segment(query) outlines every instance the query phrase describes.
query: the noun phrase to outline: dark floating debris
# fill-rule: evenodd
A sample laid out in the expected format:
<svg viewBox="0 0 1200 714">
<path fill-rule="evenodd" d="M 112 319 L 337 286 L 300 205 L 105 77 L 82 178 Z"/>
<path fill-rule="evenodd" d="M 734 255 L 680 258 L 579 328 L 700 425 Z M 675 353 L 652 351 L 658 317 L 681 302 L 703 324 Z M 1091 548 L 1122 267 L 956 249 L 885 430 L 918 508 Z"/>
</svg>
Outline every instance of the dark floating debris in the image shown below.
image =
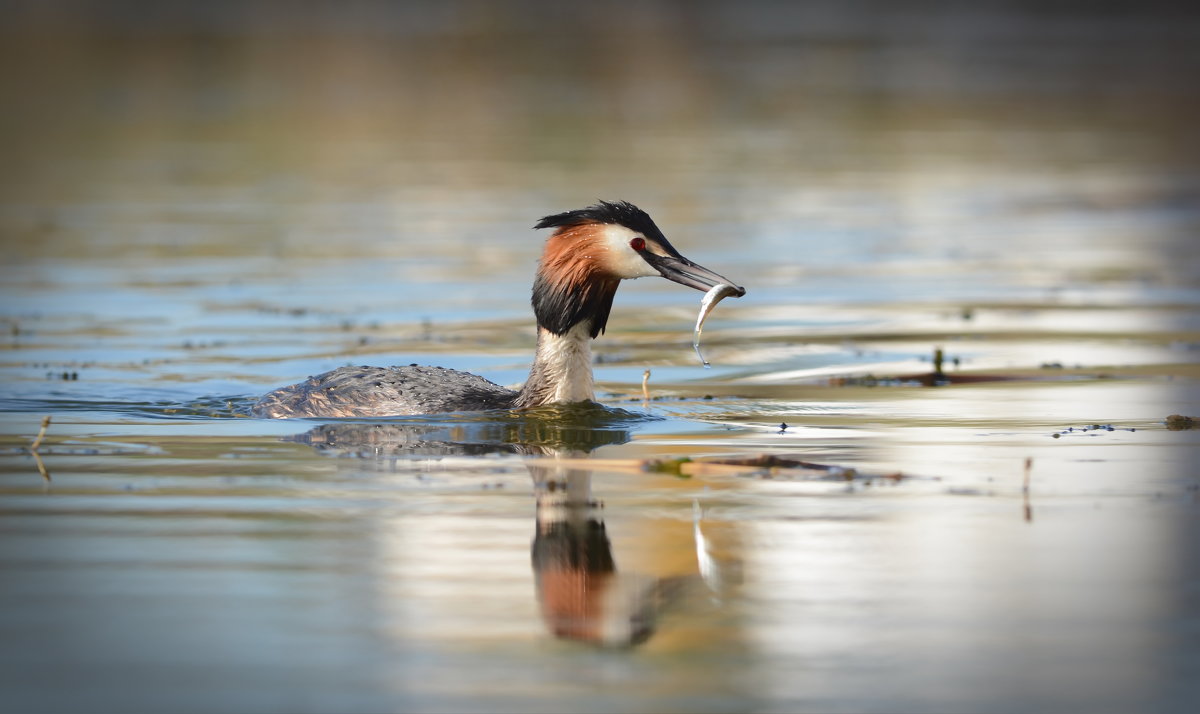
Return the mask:
<svg viewBox="0 0 1200 714">
<path fill-rule="evenodd" d="M 1052 434 L 1052 438 L 1061 438 L 1062 435 L 1078 433 L 1086 434 L 1090 436 L 1097 436 L 1093 432 L 1101 431 L 1108 432 L 1121 431 L 1136 432 L 1136 428 L 1131 427 L 1125 428 L 1121 427 L 1117 427 L 1110 423 L 1106 424 L 1095 423 L 1076 427 L 1068 427 Z"/>
<path fill-rule="evenodd" d="M 770 454 L 751 457 L 707 459 L 697 461 L 687 458 L 659 460 L 653 459 L 635 462 L 644 471 L 673 474 L 682 478 L 725 475 L 757 478 L 765 480 L 811 480 L 856 482 L 866 486 L 874 482 L 897 483 L 912 477 L 899 472 L 885 473 L 863 473 L 854 468 L 785 458 Z"/>
<path fill-rule="evenodd" d="M 1173 431 L 1188 430 L 1196 428 L 1200 425 L 1200 418 L 1181 415 L 1179 414 L 1172 414 L 1165 418 L 1165 424 L 1167 429 Z"/>
<path fill-rule="evenodd" d="M 963 374 L 947 372 L 944 368 L 947 357 L 942 347 L 938 346 L 933 349 L 931 360 L 933 371 L 924 373 L 900 375 L 894 378 L 901 386 L 916 385 L 931 387 L 945 386 L 955 384 L 969 384 L 1011 381 L 1018 381 L 1029 377 L 1014 375 L 986 374 Z M 954 356 L 949 359 L 956 370 L 961 368 L 962 361 L 960 356 Z M 884 387 L 884 380 L 879 380 L 876 384 Z"/>
</svg>

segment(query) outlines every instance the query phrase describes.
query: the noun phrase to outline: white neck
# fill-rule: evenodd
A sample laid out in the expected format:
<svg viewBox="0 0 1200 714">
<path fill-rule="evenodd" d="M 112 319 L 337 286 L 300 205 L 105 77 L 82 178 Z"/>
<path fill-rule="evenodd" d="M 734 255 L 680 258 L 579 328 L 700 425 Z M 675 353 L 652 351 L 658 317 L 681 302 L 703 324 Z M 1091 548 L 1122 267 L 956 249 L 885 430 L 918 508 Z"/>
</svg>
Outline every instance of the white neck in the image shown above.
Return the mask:
<svg viewBox="0 0 1200 714">
<path fill-rule="evenodd" d="M 591 352 L 590 321 L 585 320 L 573 326 L 563 335 L 556 335 L 539 326 L 536 355 L 528 380 L 521 391 L 517 406 L 528 407 L 554 403 L 571 403 L 594 399 L 594 389 Z"/>
</svg>

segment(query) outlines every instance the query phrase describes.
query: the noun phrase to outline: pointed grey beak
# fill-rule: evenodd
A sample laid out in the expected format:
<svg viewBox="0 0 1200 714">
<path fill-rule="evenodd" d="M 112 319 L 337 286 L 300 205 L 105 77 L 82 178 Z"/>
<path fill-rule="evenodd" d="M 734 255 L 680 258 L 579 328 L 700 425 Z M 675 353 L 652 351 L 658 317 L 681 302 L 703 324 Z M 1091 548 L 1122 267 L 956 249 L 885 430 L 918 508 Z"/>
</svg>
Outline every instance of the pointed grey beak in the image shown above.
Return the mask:
<svg viewBox="0 0 1200 714">
<path fill-rule="evenodd" d="M 733 286 L 736 290 L 733 296 L 738 297 L 745 295 L 745 289 L 735 284 L 730 280 L 681 256 L 660 256 L 646 251 L 641 254 L 664 278 L 692 288 L 706 292 L 713 287 L 719 284 L 727 284 Z"/>
</svg>

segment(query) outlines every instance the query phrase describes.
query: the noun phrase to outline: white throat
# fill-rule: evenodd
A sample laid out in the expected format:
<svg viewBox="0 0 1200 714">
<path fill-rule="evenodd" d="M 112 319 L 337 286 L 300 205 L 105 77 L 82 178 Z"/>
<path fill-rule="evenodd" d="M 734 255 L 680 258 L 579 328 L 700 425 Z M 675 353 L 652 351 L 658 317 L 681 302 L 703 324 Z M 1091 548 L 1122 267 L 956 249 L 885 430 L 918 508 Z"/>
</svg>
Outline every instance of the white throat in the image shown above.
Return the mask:
<svg viewBox="0 0 1200 714">
<path fill-rule="evenodd" d="M 528 380 L 522 391 L 516 406 L 527 407 L 555 403 L 569 403 L 594 400 L 590 328 L 590 321 L 585 320 L 573 326 L 564 335 L 557 335 L 539 326 L 535 360 Z"/>
<path fill-rule="evenodd" d="M 590 322 L 585 321 L 573 326 L 565 335 L 556 335 L 540 328 L 535 360 L 544 366 L 543 379 L 553 387 L 548 402 L 567 403 L 590 400 L 594 398 L 590 328 Z"/>
</svg>

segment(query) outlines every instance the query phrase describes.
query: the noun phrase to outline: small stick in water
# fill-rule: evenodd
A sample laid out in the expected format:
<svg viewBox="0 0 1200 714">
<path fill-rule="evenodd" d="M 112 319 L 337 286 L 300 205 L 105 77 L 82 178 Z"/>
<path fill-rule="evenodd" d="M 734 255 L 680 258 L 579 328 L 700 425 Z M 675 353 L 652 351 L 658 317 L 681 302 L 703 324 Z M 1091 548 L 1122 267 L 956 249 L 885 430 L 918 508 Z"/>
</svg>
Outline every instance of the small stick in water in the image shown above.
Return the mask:
<svg viewBox="0 0 1200 714">
<path fill-rule="evenodd" d="M 651 370 L 647 369 L 643 373 L 642 390 L 644 402 L 648 402 L 650 399 L 648 388 L 648 384 L 651 374 Z"/>
<path fill-rule="evenodd" d="M 31 452 L 36 452 L 43 440 L 52 417 L 48 415 L 42 418 L 39 432 L 34 441 L 29 448 Z"/>
<path fill-rule="evenodd" d="M 703 324 L 718 302 L 731 295 L 745 294 L 741 289 L 729 284 L 721 283 L 712 287 L 703 297 L 694 332 L 693 348 L 705 368 L 711 368 L 710 363 L 705 359 L 700 350 L 700 340 Z"/>
<path fill-rule="evenodd" d="M 34 459 L 40 475 L 47 483 L 51 481 L 51 477 L 42 460 L 38 450 L 45 436 L 52 417 L 48 415 L 42 418 L 40 429 L 34 441 L 29 448 L 30 453 Z"/>
</svg>

